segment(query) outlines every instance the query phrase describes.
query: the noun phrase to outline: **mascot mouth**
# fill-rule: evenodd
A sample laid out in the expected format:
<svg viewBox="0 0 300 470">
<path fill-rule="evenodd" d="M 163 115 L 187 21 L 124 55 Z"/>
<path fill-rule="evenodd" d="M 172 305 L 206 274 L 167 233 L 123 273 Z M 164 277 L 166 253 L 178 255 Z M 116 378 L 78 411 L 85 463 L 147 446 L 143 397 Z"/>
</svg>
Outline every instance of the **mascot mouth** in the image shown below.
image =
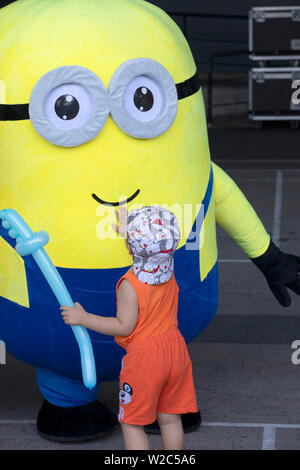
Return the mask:
<svg viewBox="0 0 300 470">
<path fill-rule="evenodd" d="M 101 199 L 95 194 L 93 192 L 92 196 L 97 202 L 103 205 L 109 206 L 113 206 L 115 207 L 127 204 L 137 197 L 140 192 L 140 189 L 138 189 L 132 196 L 125 200 L 124 201 L 112 202 L 105 201 Z"/>
</svg>

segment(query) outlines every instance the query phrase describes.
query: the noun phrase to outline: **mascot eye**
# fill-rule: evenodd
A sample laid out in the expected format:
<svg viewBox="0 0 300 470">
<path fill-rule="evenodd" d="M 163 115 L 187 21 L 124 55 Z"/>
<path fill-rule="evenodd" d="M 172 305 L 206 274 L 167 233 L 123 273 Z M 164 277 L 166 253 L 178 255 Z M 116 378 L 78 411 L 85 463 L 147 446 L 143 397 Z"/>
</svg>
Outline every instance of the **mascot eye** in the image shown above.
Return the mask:
<svg viewBox="0 0 300 470">
<path fill-rule="evenodd" d="M 29 114 L 31 123 L 40 136 L 52 144 L 64 147 L 75 147 L 90 141 L 96 137 L 104 126 L 109 114 L 109 102 L 107 90 L 99 77 L 87 68 L 76 66 L 65 66 L 51 70 L 41 77 L 33 88 L 29 105 Z"/>
<path fill-rule="evenodd" d="M 89 93 L 83 86 L 76 84 L 65 84 L 57 87 L 50 92 L 45 103 L 45 114 L 48 120 L 55 128 L 63 130 L 70 130 L 77 129 L 86 123 L 92 116 L 94 109 L 92 100 Z"/>
<path fill-rule="evenodd" d="M 129 115 L 138 121 L 145 122 L 153 121 L 160 113 L 163 102 L 163 94 L 160 90 L 158 84 L 156 84 L 154 80 L 148 77 L 142 76 L 133 79 L 128 85 L 124 94 L 124 106 Z"/>
<path fill-rule="evenodd" d="M 170 73 L 158 62 L 152 59 L 146 58 L 138 58 L 129 60 L 120 65 L 113 75 L 110 81 L 108 91 L 110 99 L 111 113 L 113 119 L 120 128 L 129 135 L 136 138 L 151 139 L 156 137 L 166 132 L 172 125 L 176 117 L 178 106 L 178 97 L 176 85 Z"/>
<path fill-rule="evenodd" d="M 55 111 L 58 116 L 62 119 L 67 120 L 73 119 L 78 115 L 80 107 L 78 102 L 76 98 L 74 96 L 70 95 L 64 95 L 60 97 L 56 100 L 55 107 Z"/>
<path fill-rule="evenodd" d="M 151 90 L 146 87 L 139 87 L 136 91 L 134 95 L 134 103 L 138 110 L 144 112 L 148 111 L 152 109 L 154 104 L 154 98 L 152 93 Z"/>
</svg>

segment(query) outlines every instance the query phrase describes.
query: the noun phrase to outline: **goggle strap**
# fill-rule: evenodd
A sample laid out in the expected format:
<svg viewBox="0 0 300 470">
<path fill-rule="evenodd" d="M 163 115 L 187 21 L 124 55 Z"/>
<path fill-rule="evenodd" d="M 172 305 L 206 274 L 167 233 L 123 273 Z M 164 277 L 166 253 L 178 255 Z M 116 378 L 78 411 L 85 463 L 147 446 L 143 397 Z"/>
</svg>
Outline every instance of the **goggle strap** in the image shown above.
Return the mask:
<svg viewBox="0 0 300 470">
<path fill-rule="evenodd" d="M 0 104 L 0 121 L 11 121 L 26 120 L 30 119 L 29 112 L 29 104 L 18 104 L 14 105 L 8 104 Z M 200 78 L 197 71 L 194 76 L 181 83 L 177 84 L 176 85 L 178 96 L 178 100 L 186 98 L 198 92 L 201 87 L 201 83 Z"/>
<path fill-rule="evenodd" d="M 30 119 L 29 114 L 29 104 L 25 104 L 9 105 L 0 104 L 0 121 L 10 121 L 25 120 Z"/>
<path fill-rule="evenodd" d="M 201 87 L 201 81 L 199 75 L 198 70 L 197 70 L 194 76 L 181 83 L 177 84 L 176 85 L 178 96 L 178 100 L 180 100 L 188 97 L 198 92 Z"/>
</svg>

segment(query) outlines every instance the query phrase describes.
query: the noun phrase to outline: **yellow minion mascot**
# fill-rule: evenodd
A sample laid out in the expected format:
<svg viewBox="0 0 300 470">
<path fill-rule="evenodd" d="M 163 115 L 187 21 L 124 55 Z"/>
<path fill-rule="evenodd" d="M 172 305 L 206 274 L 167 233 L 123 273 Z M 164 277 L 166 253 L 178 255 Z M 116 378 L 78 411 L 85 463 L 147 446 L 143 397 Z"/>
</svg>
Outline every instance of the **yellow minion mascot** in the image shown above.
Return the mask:
<svg viewBox="0 0 300 470">
<path fill-rule="evenodd" d="M 0 207 L 3 222 L 0 229 L 0 339 L 4 340 L 10 354 L 36 368 L 37 381 L 44 400 L 37 422 L 39 432 L 47 438 L 64 441 L 94 438 L 112 429 L 117 422 L 115 414 L 96 399 L 100 382 L 117 380 L 124 350 L 110 337 L 88 331 L 94 356 L 97 384 L 90 388 L 83 385 L 78 347 L 70 327 L 65 325 L 59 313 L 59 304 L 28 248 L 30 244 L 39 250 L 47 241 L 43 234 L 31 236 L 28 230 L 48 232 L 50 240 L 46 248 L 48 256 L 72 298 L 94 313 L 112 316 L 116 309 L 115 285 L 131 263 L 123 241 L 113 236 L 109 228 L 115 217 L 115 209 L 126 204 L 129 210 L 135 205 L 167 205 L 182 223 L 182 238 L 175 256 L 175 274 L 180 288 L 179 327 L 187 343 L 200 334 L 216 313 L 218 297 L 216 222 L 224 228 L 264 274 L 270 287 L 281 304 L 287 306 L 290 302 L 287 286 L 300 295 L 299 258 L 282 253 L 273 243 L 253 209 L 235 184 L 210 158 L 201 86 L 191 51 L 180 29 L 161 9 L 141 0 L 18 0 L 0 11 L 0 140 L 1 144 Z M 30 240 L 19 250 L 22 239 L 5 218 L 7 208 L 16 211 L 28 225 L 25 230 Z M 184 426 L 186 430 L 200 425 L 200 413 L 185 417 Z"/>
</svg>

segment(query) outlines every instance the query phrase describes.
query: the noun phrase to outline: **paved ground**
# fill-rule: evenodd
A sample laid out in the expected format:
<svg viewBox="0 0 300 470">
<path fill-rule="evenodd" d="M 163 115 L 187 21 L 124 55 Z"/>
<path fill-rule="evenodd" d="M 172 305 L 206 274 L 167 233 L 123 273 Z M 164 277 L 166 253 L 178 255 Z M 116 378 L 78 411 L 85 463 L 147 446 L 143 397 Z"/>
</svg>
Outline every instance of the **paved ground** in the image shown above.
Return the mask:
<svg viewBox="0 0 300 470">
<path fill-rule="evenodd" d="M 291 363 L 291 345 L 270 345 L 214 343 L 203 343 L 195 342 L 188 347 L 193 361 L 198 400 L 203 415 L 204 425 L 196 432 L 186 435 L 185 448 L 193 450 L 216 449 L 231 449 L 235 450 L 246 449 L 300 449 L 299 367 Z M 42 400 L 36 384 L 33 369 L 9 357 L 6 366 L 1 366 L 0 417 L 0 449 L 103 449 L 108 450 L 123 449 L 122 435 L 119 428 L 103 439 L 79 444 L 62 444 L 47 442 L 36 433 L 35 418 Z M 99 399 L 117 411 L 117 383 L 104 384 Z M 151 436 L 152 449 L 160 449 L 160 436 Z"/>
<path fill-rule="evenodd" d="M 205 449 L 300 449 L 300 395 L 299 382 L 300 366 L 292 363 L 292 341 L 300 339 L 300 300 L 292 293 L 293 303 L 290 308 L 284 309 L 278 305 L 270 293 L 262 276 L 224 231 L 218 228 L 220 287 L 220 299 L 219 310 L 214 320 L 204 333 L 189 346 L 193 363 L 198 399 L 204 422 L 201 428 L 196 432 L 186 435 L 186 449 L 198 450 Z M 299 205 L 300 161 L 298 157 L 298 143 L 300 135 L 297 131 L 284 131 L 279 139 L 278 132 L 248 131 L 227 133 L 211 131 L 212 147 L 212 158 L 232 176 L 251 202 L 275 241 L 285 251 L 300 254 L 300 209 Z M 35 420 L 42 398 L 35 382 L 34 369 L 8 356 L 6 365 L 0 365 L 0 449 L 123 449 L 122 435 L 119 428 L 103 439 L 81 444 L 61 444 L 45 441 L 36 433 Z M 100 391 L 99 399 L 117 411 L 117 383 L 105 383 Z M 160 436 L 151 436 L 152 449 L 160 449 Z"/>
</svg>

